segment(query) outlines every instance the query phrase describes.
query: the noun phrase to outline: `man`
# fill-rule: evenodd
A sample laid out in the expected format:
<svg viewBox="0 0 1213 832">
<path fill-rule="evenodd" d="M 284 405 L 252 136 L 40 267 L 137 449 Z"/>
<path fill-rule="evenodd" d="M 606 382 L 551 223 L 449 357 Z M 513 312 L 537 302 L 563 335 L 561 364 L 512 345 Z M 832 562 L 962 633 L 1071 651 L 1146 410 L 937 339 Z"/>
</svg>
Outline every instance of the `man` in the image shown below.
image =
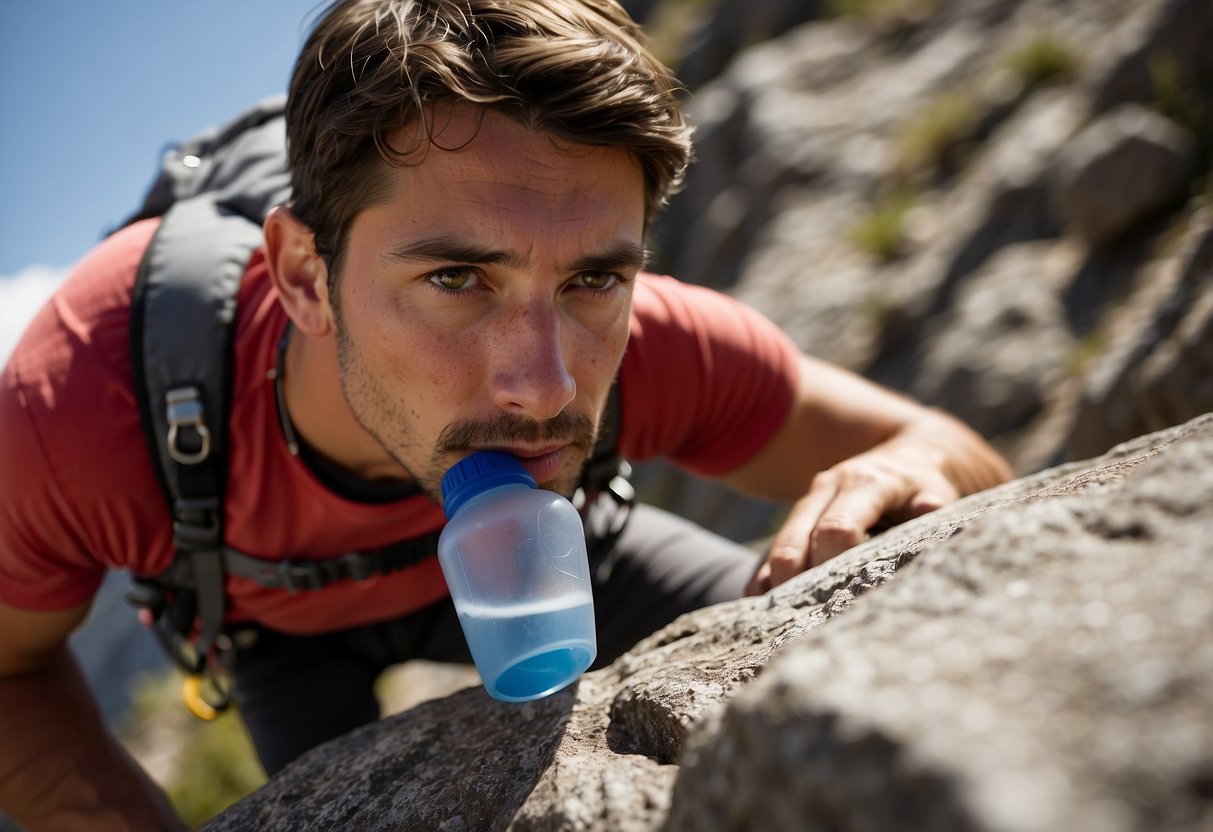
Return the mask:
<svg viewBox="0 0 1213 832">
<path fill-rule="evenodd" d="M 292 79 L 286 118 L 293 199 L 266 219 L 263 244 L 246 267 L 238 305 L 225 537 L 235 548 L 262 558 L 316 558 L 419 536 L 442 527 L 438 480 L 449 466 L 477 448 L 498 448 L 516 455 L 542 486 L 569 494 L 578 483 L 614 384 L 619 387 L 619 451 L 634 459 L 659 456 L 753 494 L 794 503 L 761 564 L 746 550 L 651 508 L 638 507 L 614 549 L 593 566 L 602 663 L 687 609 L 769 588 L 855 544 L 880 518 L 905 519 L 1006 479 L 1006 465 L 983 441 L 958 422 L 799 353 L 769 322 L 720 294 L 643 273 L 645 230 L 687 165 L 690 143 L 665 70 L 640 44 L 637 30 L 612 0 L 431 0 L 334 3 L 309 36 Z M 138 422 L 128 344 L 131 286 L 157 223 L 149 219 L 120 231 L 93 251 L 33 323 L 0 379 L 0 804 L 31 830 L 178 828 L 164 797 L 105 731 L 65 646 L 107 567 L 155 575 L 172 561 L 171 529 Z M 434 558 L 407 569 L 296 594 L 228 576 L 228 624 L 241 635 L 235 670 L 241 712 L 270 773 L 312 746 L 378 716 L 370 684 L 386 665 L 413 657 L 466 660 L 467 653 Z"/>
</svg>

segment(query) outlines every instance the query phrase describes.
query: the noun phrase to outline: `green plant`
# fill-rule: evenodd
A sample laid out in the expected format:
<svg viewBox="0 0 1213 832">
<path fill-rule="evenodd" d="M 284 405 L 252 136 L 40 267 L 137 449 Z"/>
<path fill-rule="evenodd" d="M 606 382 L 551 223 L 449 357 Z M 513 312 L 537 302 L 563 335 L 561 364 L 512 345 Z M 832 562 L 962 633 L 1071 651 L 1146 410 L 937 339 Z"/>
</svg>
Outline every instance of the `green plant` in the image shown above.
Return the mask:
<svg viewBox="0 0 1213 832">
<path fill-rule="evenodd" d="M 893 174 L 895 179 L 906 180 L 943 171 L 952 163 L 958 150 L 972 134 L 979 120 L 981 111 L 977 101 L 971 91 L 955 90 L 943 94 L 927 105 L 920 114 L 905 124 L 897 138 Z"/>
<path fill-rule="evenodd" d="M 912 20 L 924 17 L 937 9 L 941 5 L 941 0 L 828 0 L 824 9 L 824 15 L 835 17 L 851 17 L 860 19 L 871 24 L 882 25 L 902 20 Z"/>
<path fill-rule="evenodd" d="M 208 820 L 265 783 L 266 779 L 239 716 L 234 708 L 219 715 L 213 722 L 202 722 L 189 715 L 180 695 L 182 677 L 176 670 L 143 679 L 132 690 L 133 705 L 118 736 L 142 763 L 153 757 L 160 762 L 152 772 L 183 819 L 192 826 Z"/>
<path fill-rule="evenodd" d="M 166 790 L 174 806 L 188 824 L 195 825 L 211 818 L 265 783 L 266 779 L 239 716 L 233 711 L 227 711 L 209 723 L 196 723 L 185 752 L 188 756 L 177 768 L 176 775 Z"/>
<path fill-rule="evenodd" d="M 915 197 L 907 191 L 897 191 L 880 198 L 871 209 L 851 230 L 849 238 L 856 247 L 880 262 L 887 262 L 895 259 L 902 253 L 905 237 L 905 219 L 915 202 Z"/>
<path fill-rule="evenodd" d="M 1026 93 L 1052 80 L 1071 78 L 1076 75 L 1081 62 L 1078 54 L 1069 45 L 1053 34 L 1041 31 L 1013 49 L 1005 59 L 1006 67 L 1016 76 Z"/>
<path fill-rule="evenodd" d="M 1191 184 L 1189 196 L 1205 205 L 1213 205 L 1213 113 L 1206 98 L 1192 85 L 1184 83 L 1178 63 L 1170 52 L 1161 51 L 1152 55 L 1148 63 L 1152 93 L 1152 105 L 1155 110 L 1188 130 L 1195 139 L 1198 156 L 1198 169 L 1203 172 L 1195 178 Z"/>
<path fill-rule="evenodd" d="M 676 66 L 684 56 L 688 41 L 697 29 L 714 15 L 720 0 L 663 0 L 653 10 L 644 26 L 650 50 L 667 65 Z"/>
<path fill-rule="evenodd" d="M 1213 136 L 1213 129 L 1207 104 L 1199 92 L 1183 82 L 1179 67 L 1173 55 L 1168 52 L 1158 52 L 1150 57 L 1149 69 L 1154 109 L 1189 129 L 1198 140 L 1198 146 L 1203 147 Z"/>
<path fill-rule="evenodd" d="M 884 330 L 897 310 L 896 304 L 886 291 L 876 289 L 865 295 L 861 300 L 858 306 L 858 314 L 869 322 L 875 331 Z"/>
<path fill-rule="evenodd" d="M 1109 333 L 1103 325 L 1094 329 L 1074 342 L 1065 356 L 1064 364 L 1069 375 L 1074 376 L 1082 374 L 1093 362 L 1107 351 L 1109 340 Z"/>
</svg>

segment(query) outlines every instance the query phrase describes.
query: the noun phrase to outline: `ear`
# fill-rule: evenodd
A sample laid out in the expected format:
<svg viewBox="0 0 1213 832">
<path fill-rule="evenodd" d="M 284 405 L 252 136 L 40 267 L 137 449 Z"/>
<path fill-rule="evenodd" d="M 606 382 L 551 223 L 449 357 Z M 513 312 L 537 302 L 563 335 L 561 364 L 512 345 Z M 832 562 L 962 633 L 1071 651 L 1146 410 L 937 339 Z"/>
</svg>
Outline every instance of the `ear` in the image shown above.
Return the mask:
<svg viewBox="0 0 1213 832">
<path fill-rule="evenodd" d="M 307 335 L 322 336 L 333 333 L 333 316 L 328 294 L 328 277 L 325 263 L 315 250 L 313 232 L 286 207 L 281 205 L 274 208 L 267 217 L 263 227 L 268 270 L 283 306 L 297 328 Z"/>
</svg>

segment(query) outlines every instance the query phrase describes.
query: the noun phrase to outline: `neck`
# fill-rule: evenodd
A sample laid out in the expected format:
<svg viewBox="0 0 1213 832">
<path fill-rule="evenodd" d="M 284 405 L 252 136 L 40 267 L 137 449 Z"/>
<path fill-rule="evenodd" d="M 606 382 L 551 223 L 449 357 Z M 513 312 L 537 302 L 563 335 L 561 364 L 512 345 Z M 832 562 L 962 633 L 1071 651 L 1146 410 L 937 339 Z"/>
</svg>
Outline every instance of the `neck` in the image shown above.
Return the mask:
<svg viewBox="0 0 1213 832">
<path fill-rule="evenodd" d="M 285 409 L 284 416 L 296 435 L 313 453 L 364 481 L 409 481 L 411 477 L 356 420 L 342 393 L 335 338 L 310 336 L 292 329 L 278 370 Z"/>
</svg>

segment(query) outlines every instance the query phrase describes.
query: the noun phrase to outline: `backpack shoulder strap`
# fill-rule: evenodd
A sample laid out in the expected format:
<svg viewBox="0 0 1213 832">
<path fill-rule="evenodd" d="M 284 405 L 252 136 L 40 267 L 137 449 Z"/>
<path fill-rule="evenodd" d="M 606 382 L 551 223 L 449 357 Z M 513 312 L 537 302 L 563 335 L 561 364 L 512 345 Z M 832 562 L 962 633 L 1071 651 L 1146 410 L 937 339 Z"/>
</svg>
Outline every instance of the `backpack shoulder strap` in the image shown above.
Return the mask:
<svg viewBox="0 0 1213 832">
<path fill-rule="evenodd" d="M 172 654 L 187 670 L 199 671 L 223 624 L 224 600 L 222 553 L 228 415 L 233 368 L 232 338 L 237 295 L 247 262 L 261 240 L 261 222 L 272 205 L 285 199 L 288 187 L 280 100 L 263 102 L 225 129 L 210 132 L 166 153 L 162 171 L 140 210 L 128 222 L 162 214 L 161 223 L 141 262 L 133 291 L 130 329 L 132 370 L 142 423 L 158 480 L 172 517 L 176 560 L 189 560 L 195 583 L 191 601 L 156 623 Z M 196 613 L 202 630 L 187 652 L 185 638 Z"/>
<path fill-rule="evenodd" d="M 227 422 L 232 374 L 232 335 L 237 293 L 246 262 L 260 239 L 260 228 L 242 216 L 225 214 L 212 199 L 195 197 L 175 204 L 167 212 L 140 266 L 132 304 L 131 343 L 132 363 L 142 422 L 160 484 L 171 513 L 176 557 L 191 560 L 197 586 L 197 610 L 202 626 L 193 655 L 194 672 L 199 670 L 222 625 L 224 602 L 221 552 L 223 537 L 223 501 L 226 477 Z"/>
<path fill-rule="evenodd" d="M 261 225 L 271 206 L 286 199 L 290 182 L 286 169 L 282 95 L 263 101 L 223 129 L 209 131 L 165 154 L 161 171 L 139 211 L 127 221 L 162 215 L 161 224 L 141 262 L 132 297 L 131 348 L 135 385 L 145 429 L 165 498 L 171 507 L 188 492 L 221 492 L 231 366 L 230 341 L 237 294 L 247 261 L 261 240 Z"/>
</svg>

